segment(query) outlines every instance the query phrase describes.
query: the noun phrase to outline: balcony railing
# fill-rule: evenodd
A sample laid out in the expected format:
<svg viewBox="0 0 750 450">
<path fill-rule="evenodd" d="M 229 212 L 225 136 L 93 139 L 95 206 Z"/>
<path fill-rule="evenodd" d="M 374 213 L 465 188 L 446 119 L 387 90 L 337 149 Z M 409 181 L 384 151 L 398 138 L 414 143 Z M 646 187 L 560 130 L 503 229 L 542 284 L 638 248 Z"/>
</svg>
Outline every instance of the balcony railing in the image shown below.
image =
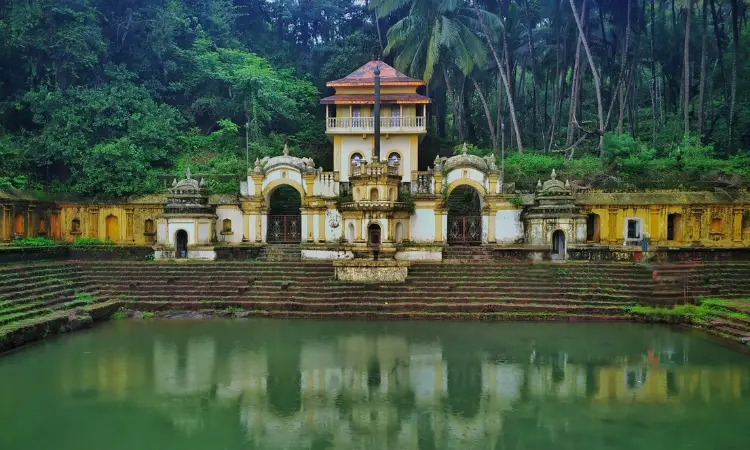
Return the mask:
<svg viewBox="0 0 750 450">
<path fill-rule="evenodd" d="M 327 131 L 332 132 L 374 132 L 374 117 L 329 117 L 327 120 Z M 380 123 L 381 127 L 381 132 L 385 133 L 394 132 L 411 132 L 426 131 L 426 121 L 424 116 L 414 117 L 409 116 L 405 117 L 381 117 Z"/>
<path fill-rule="evenodd" d="M 412 210 L 412 204 L 404 202 L 398 202 L 379 200 L 374 201 L 363 201 L 342 203 L 340 206 L 340 211 L 403 211 L 407 212 Z"/>
<path fill-rule="evenodd" d="M 432 171 L 416 171 L 412 173 L 412 179 L 411 184 L 412 194 L 435 194 L 434 180 L 434 176 Z"/>
<path fill-rule="evenodd" d="M 399 176 L 399 167 L 388 165 L 384 163 L 367 163 L 363 162 L 358 165 L 354 164 L 351 165 L 350 175 L 351 177 L 366 176 L 378 176 L 382 175 Z"/>
</svg>

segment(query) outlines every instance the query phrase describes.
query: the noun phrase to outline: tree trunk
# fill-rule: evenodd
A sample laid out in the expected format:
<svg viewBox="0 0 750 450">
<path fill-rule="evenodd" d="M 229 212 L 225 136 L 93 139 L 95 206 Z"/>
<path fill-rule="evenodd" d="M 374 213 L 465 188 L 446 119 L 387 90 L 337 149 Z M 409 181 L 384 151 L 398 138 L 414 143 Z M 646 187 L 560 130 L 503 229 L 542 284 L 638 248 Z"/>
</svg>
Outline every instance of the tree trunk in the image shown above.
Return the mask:
<svg viewBox="0 0 750 450">
<path fill-rule="evenodd" d="M 571 7 L 582 41 L 593 76 L 597 100 L 597 104 L 599 119 L 599 149 L 600 157 L 604 157 L 604 117 L 602 103 L 600 79 L 586 38 L 580 16 L 578 14 L 574 0 L 569 0 Z"/>
<path fill-rule="evenodd" d="M 727 78 L 723 58 L 724 51 L 722 42 L 721 33 L 719 26 L 721 19 L 717 13 L 715 5 L 715 0 L 710 0 L 713 27 L 715 38 L 717 44 L 718 56 L 717 60 L 719 64 L 722 77 L 723 92 L 725 101 L 729 99 L 727 87 Z"/>
<path fill-rule="evenodd" d="M 515 137 L 519 153 L 523 153 L 521 137 L 517 121 L 513 98 L 510 94 L 510 87 L 508 81 L 507 74 L 504 72 L 503 65 L 494 46 L 491 41 L 490 34 L 482 17 L 477 3 L 474 1 L 474 6 L 478 20 L 486 40 L 497 65 L 506 93 L 508 99 L 509 113 L 510 113 L 512 126 L 515 133 Z"/>
<path fill-rule="evenodd" d="M 581 75 L 580 58 L 582 47 L 582 39 L 580 35 L 577 40 L 577 44 L 573 70 L 571 81 L 571 92 L 569 108 L 569 115 L 566 145 L 570 146 L 574 140 L 576 128 L 574 126 L 576 119 L 579 96 L 579 90 Z M 584 0 L 583 7 L 582 5 L 584 17 L 586 16 L 586 1 Z"/>
<path fill-rule="evenodd" d="M 484 95 L 479 85 L 473 77 L 472 82 L 482 104 L 486 119 L 490 135 L 493 148 L 493 152 L 496 158 L 498 157 L 498 142 L 494 127 L 491 113 L 488 104 Z"/>
<path fill-rule="evenodd" d="M 618 88 L 619 102 L 619 115 L 616 130 L 616 134 L 622 134 L 622 130 L 625 108 L 625 85 L 624 81 L 625 77 L 625 71 L 631 28 L 631 12 L 632 6 L 631 4 L 632 0 L 628 0 L 627 7 L 627 14 L 625 38 L 622 55 L 621 62 L 620 74 L 618 82 L 619 90 Z"/>
<path fill-rule="evenodd" d="M 732 20 L 733 48 L 732 70 L 731 79 L 730 109 L 729 114 L 729 145 L 731 146 L 733 139 L 734 116 L 736 103 L 737 77 L 737 72 L 739 53 L 739 35 L 738 0 L 731 0 Z"/>
<path fill-rule="evenodd" d="M 683 60 L 683 104 L 684 126 L 684 134 L 689 136 L 690 130 L 689 113 L 690 91 L 690 69 L 689 50 L 691 27 L 692 6 L 693 0 L 688 0 L 685 15 L 684 51 Z"/>
<path fill-rule="evenodd" d="M 533 93 L 532 96 L 532 135 L 535 136 L 536 132 L 537 122 L 539 122 L 537 99 L 537 86 L 536 59 L 535 50 L 532 37 L 533 25 L 529 8 L 529 1 L 525 0 L 525 11 L 527 23 L 527 37 L 529 48 L 529 52 L 531 59 L 530 68 L 531 66 L 531 76 Z M 543 133 L 544 131 L 544 127 L 542 127 Z"/>
<path fill-rule="evenodd" d="M 449 99 L 454 118 L 454 120 L 459 141 L 463 143 L 464 138 L 461 121 L 460 104 L 460 100 L 455 96 L 455 92 L 452 86 L 447 70 L 443 67 L 442 69 L 447 92 Z"/>
<path fill-rule="evenodd" d="M 657 82 L 655 56 L 655 30 L 656 26 L 655 17 L 655 5 L 654 0 L 650 0 L 651 37 L 650 40 L 651 66 L 651 89 L 652 111 L 653 120 L 652 127 L 652 148 L 655 147 L 657 126 L 658 121 L 657 118 Z"/>
<path fill-rule="evenodd" d="M 698 139 L 702 140 L 704 117 L 704 102 L 707 56 L 706 52 L 707 50 L 707 0 L 703 0 L 702 5 L 702 20 L 701 43 L 701 52 L 699 96 L 698 115 Z"/>
</svg>

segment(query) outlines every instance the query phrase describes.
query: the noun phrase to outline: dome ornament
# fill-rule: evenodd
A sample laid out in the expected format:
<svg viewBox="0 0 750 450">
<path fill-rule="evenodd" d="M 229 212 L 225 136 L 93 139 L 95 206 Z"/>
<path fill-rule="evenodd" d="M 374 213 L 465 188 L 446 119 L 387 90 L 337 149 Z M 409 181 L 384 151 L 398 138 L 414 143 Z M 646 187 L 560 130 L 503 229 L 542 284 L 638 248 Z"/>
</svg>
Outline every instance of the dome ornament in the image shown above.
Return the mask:
<svg viewBox="0 0 750 450">
<path fill-rule="evenodd" d="M 557 177 L 555 168 L 553 168 L 552 171 L 550 178 L 552 180 L 556 180 Z"/>
<path fill-rule="evenodd" d="M 186 180 L 190 180 L 191 178 L 191 172 L 189 166 L 186 170 Z"/>
<path fill-rule="evenodd" d="M 289 156 L 289 151 L 288 144 L 285 143 L 283 151 L 283 155 L 285 156 Z"/>
<path fill-rule="evenodd" d="M 468 151 L 467 143 L 465 141 L 462 146 L 461 154 L 463 155 L 467 155 Z"/>
</svg>

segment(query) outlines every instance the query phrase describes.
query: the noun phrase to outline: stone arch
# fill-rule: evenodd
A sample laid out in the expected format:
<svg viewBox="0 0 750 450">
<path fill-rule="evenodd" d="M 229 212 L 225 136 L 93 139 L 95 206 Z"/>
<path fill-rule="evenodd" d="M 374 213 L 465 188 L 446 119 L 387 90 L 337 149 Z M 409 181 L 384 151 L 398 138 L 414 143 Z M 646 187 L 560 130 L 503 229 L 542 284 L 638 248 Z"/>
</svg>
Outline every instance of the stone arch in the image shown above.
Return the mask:
<svg viewBox="0 0 750 450">
<path fill-rule="evenodd" d="M 368 245 L 373 246 L 381 246 L 383 239 L 383 228 L 378 221 L 373 221 L 368 224 L 367 229 L 367 241 Z"/>
<path fill-rule="evenodd" d="M 365 161 L 364 152 L 363 152 L 359 150 L 354 150 L 349 153 L 347 157 L 348 165 L 353 165 L 355 161 L 354 160 L 355 155 L 359 155 L 359 164 L 356 165 L 358 165 Z"/>
<path fill-rule="evenodd" d="M 380 200 L 380 196 L 379 191 L 377 187 L 374 187 L 370 189 L 369 196 L 369 201 L 376 201 Z"/>
<path fill-rule="evenodd" d="M 222 220 L 222 232 L 227 233 L 232 231 L 232 222 L 230 219 L 226 218 Z"/>
<path fill-rule="evenodd" d="M 485 188 L 482 184 L 475 180 L 470 178 L 466 178 L 462 177 L 450 183 L 447 188 L 447 195 L 449 195 L 458 187 L 467 185 L 472 187 L 479 193 L 480 197 L 484 202 L 484 197 L 487 193 Z"/>
<path fill-rule="evenodd" d="M 398 196 L 397 191 L 395 187 L 390 187 L 389 190 L 388 200 L 391 201 L 395 202 L 398 201 Z"/>
<path fill-rule="evenodd" d="M 105 218 L 105 224 L 106 238 L 114 242 L 119 241 L 119 221 L 116 215 L 110 214 Z"/>
<path fill-rule="evenodd" d="M 154 232 L 154 221 L 150 218 L 149 218 L 144 221 L 144 232 L 145 234 L 149 234 Z"/>
<path fill-rule="evenodd" d="M 450 245 L 478 245 L 482 243 L 483 236 L 482 212 L 484 201 L 481 192 L 470 184 L 461 184 L 450 191 L 446 199 L 447 219 L 447 240 Z"/>
<path fill-rule="evenodd" d="M 347 227 L 347 239 L 349 243 L 353 243 L 356 238 L 356 232 L 355 225 L 353 222 L 349 222 L 349 223 Z"/>
<path fill-rule="evenodd" d="M 270 206 L 269 202 L 271 194 L 277 189 L 283 186 L 289 186 L 294 189 L 300 194 L 300 198 L 301 204 L 303 203 L 306 195 L 304 188 L 301 184 L 295 181 L 288 178 L 282 178 L 269 182 L 268 184 L 263 190 L 263 196 L 266 201 L 267 206 Z"/>
</svg>

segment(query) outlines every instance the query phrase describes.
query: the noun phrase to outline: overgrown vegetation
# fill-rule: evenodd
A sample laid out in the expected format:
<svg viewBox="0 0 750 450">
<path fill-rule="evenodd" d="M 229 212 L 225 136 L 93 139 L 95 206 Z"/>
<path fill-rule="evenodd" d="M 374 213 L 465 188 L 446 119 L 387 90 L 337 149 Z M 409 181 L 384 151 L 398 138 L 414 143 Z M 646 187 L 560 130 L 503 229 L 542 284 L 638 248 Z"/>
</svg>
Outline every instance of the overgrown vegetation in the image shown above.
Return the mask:
<svg viewBox="0 0 750 450">
<path fill-rule="evenodd" d="M 77 237 L 75 241 L 75 246 L 85 246 L 108 245 L 113 245 L 115 244 L 110 238 L 105 238 L 104 240 L 96 238 L 89 238 Z"/>
<path fill-rule="evenodd" d="M 431 99 L 429 132 L 419 151 L 423 167 L 439 153 L 448 156 L 455 145 L 469 141 L 475 154 L 495 154 L 507 180 L 527 189 L 556 167 L 562 176 L 587 186 L 620 189 L 639 187 L 717 187 L 734 190 L 750 177 L 750 81 L 738 75 L 750 68 L 746 1 L 677 1 L 488 0 L 441 2 L 435 0 L 309 1 L 230 0 L 178 1 L 41 0 L 34 2 L 6 2 L 0 15 L 0 187 L 74 192 L 90 196 L 123 196 L 152 193 L 161 189 L 157 174 L 181 175 L 186 167 L 206 176 L 214 193 L 236 193 L 248 161 L 279 153 L 286 142 L 298 156 L 310 156 L 330 170 L 331 146 L 324 135 L 323 109 L 317 104 L 327 80 L 341 78 L 378 54 L 408 75 L 426 80 Z"/>
<path fill-rule="evenodd" d="M 719 299 L 703 298 L 705 299 L 698 299 L 695 304 L 676 305 L 671 308 L 644 306 L 629 306 L 625 308 L 627 312 L 636 315 L 645 317 L 656 320 L 675 321 L 700 324 L 705 323 L 707 319 L 717 314 L 721 314 L 732 318 L 745 319 L 750 320 L 750 315 L 729 308 L 733 303 L 732 301 Z"/>
<path fill-rule="evenodd" d="M 44 237 L 25 237 L 27 238 L 17 239 L 11 242 L 13 246 L 26 247 L 36 247 L 53 246 L 59 243 L 55 241 Z"/>
</svg>

